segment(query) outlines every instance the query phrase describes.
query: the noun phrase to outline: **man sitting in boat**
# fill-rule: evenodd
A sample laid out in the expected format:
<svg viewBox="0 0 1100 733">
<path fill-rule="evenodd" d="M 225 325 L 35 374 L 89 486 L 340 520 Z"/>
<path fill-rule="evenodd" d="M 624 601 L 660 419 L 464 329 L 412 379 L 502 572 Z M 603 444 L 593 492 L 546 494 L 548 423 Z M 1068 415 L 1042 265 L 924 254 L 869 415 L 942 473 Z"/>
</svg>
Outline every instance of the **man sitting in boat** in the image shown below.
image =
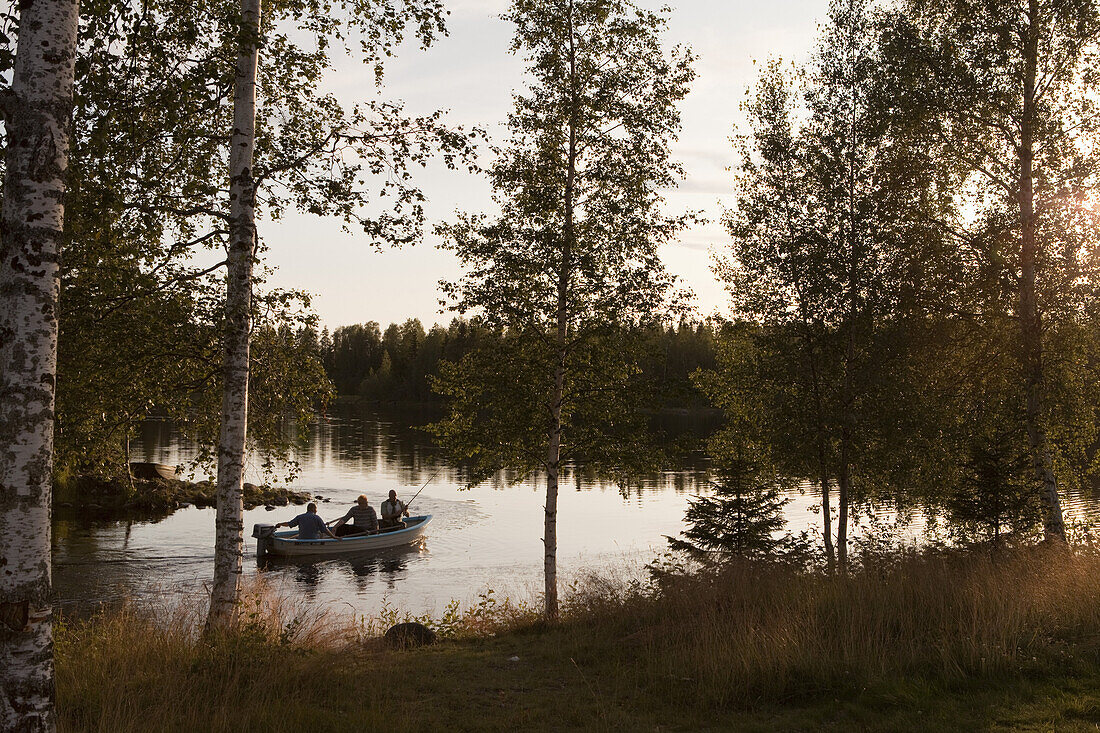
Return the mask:
<svg viewBox="0 0 1100 733">
<path fill-rule="evenodd" d="M 366 495 L 360 495 L 356 502 L 342 518 L 336 522 L 332 529 L 337 536 L 361 535 L 376 532 L 379 526 L 378 516 L 374 508 L 370 505 Z M 348 519 L 352 520 L 352 525 L 347 525 Z"/>
<path fill-rule="evenodd" d="M 388 500 L 383 502 L 381 506 L 382 516 L 380 523 L 380 529 L 395 528 L 403 528 L 407 525 L 401 520 L 402 515 L 408 518 L 409 514 L 406 505 L 397 498 L 396 490 L 390 490 Z"/>
<path fill-rule="evenodd" d="M 297 539 L 304 540 L 314 540 L 321 539 L 323 534 L 336 540 L 336 536 L 332 533 L 317 513 L 317 505 L 311 501 L 307 506 L 307 511 L 297 516 L 288 522 L 282 522 L 275 524 L 275 529 L 282 526 L 299 528 Z"/>
</svg>

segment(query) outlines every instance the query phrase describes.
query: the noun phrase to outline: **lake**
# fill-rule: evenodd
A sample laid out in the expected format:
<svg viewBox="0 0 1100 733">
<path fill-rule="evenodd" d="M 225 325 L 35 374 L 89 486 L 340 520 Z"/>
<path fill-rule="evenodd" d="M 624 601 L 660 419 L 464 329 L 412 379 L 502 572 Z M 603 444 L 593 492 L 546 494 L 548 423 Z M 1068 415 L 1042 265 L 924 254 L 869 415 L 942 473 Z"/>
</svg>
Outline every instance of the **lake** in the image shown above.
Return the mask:
<svg viewBox="0 0 1100 733">
<path fill-rule="evenodd" d="M 413 411 L 364 411 L 345 405 L 311 424 L 306 445 L 296 456 L 301 472 L 291 487 L 320 496 L 319 513 L 326 520 L 341 516 L 360 493 L 366 493 L 377 510 L 391 488 L 407 501 L 427 482 L 411 509 L 414 514 L 426 513 L 435 516 L 422 543 L 413 547 L 363 556 L 306 562 L 276 562 L 261 570 L 256 564 L 252 524 L 288 520 L 305 507 L 259 508 L 245 512 L 246 575 L 261 573 L 278 587 L 293 594 L 369 614 L 386 603 L 416 613 L 441 611 L 449 601 L 476 602 L 479 594 L 491 589 L 497 598 L 535 600 L 541 589 L 544 482 L 537 476 L 512 484 L 513 475 L 501 474 L 483 485 L 465 490 L 465 471 L 446 463 L 439 448 L 413 426 L 431 421 L 433 414 Z M 166 594 L 196 595 L 209 585 L 213 568 L 214 509 L 190 507 L 155 521 L 78 521 L 57 519 L 54 524 L 54 585 L 59 603 L 65 608 Z M 637 575 L 666 546 L 664 536 L 679 533 L 687 500 L 705 486 L 702 464 L 650 477 L 625 496 L 615 484 L 596 481 L 577 468 L 564 474 L 559 499 L 559 570 L 562 587 L 593 570 Z M 132 451 L 132 458 L 176 465 L 191 460 L 197 452 L 166 423 L 149 421 Z M 677 431 L 706 431 L 707 421 L 682 419 Z M 254 460 L 246 480 L 258 481 L 261 474 Z"/>
<path fill-rule="evenodd" d="M 512 484 L 513 477 L 502 473 L 483 485 L 466 490 L 464 470 L 448 464 L 427 435 L 413 427 L 433 420 L 431 412 L 374 411 L 343 405 L 311 424 L 305 447 L 296 456 L 302 471 L 292 487 L 321 497 L 318 513 L 326 520 L 341 516 L 362 492 L 377 509 L 391 488 L 407 501 L 427 482 L 412 508 L 414 514 L 426 513 L 435 516 L 423 541 L 416 546 L 350 558 L 273 563 L 261 570 L 256 564 L 252 524 L 289 520 L 304 507 L 258 508 L 245 512 L 245 575 L 261 574 L 285 593 L 360 613 L 374 613 L 386 604 L 417 614 L 441 612 L 450 600 L 475 604 L 480 594 L 492 589 L 495 597 L 537 601 L 542 585 L 543 481 L 537 475 Z M 211 580 L 213 564 L 214 510 L 191 507 L 155 521 L 91 521 L 55 520 L 53 580 L 61 607 L 83 608 L 127 598 L 199 597 Z M 680 533 L 689 498 L 707 490 L 703 459 L 687 456 L 678 469 L 649 477 L 640 487 L 623 494 L 616 485 L 595 480 L 579 466 L 564 473 L 559 500 L 559 579 L 562 589 L 593 571 L 631 578 L 644 576 L 644 567 L 666 548 L 665 536 Z M 196 450 L 164 422 L 149 421 L 133 454 L 134 459 L 179 465 L 194 458 Z M 819 528 L 818 498 L 812 491 L 795 491 L 785 512 L 792 530 Z M 677 433 L 701 436 L 714 427 L 715 419 L 681 418 L 666 427 Z M 1066 500 L 1069 519 L 1097 518 L 1096 498 L 1074 496 Z M 925 529 L 926 518 L 918 514 L 900 523 L 901 536 L 916 541 Z M 887 507 L 868 514 L 863 521 L 898 525 L 899 518 Z M 247 480 L 260 480 L 259 466 L 250 465 Z"/>
</svg>

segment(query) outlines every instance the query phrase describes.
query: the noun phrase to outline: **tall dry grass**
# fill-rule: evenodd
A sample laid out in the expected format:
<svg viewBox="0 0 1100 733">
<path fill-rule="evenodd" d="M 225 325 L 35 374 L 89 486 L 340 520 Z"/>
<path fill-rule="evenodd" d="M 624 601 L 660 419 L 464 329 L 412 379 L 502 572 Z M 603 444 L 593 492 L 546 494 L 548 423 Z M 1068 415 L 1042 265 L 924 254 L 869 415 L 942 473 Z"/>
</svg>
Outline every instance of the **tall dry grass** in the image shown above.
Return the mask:
<svg viewBox="0 0 1100 733">
<path fill-rule="evenodd" d="M 393 719 L 392 704 L 386 705 L 382 694 L 401 656 L 385 652 L 380 636 L 393 624 L 408 621 L 426 622 L 444 639 L 491 637 L 530 622 L 539 616 L 533 607 L 486 591 L 468 608 L 451 602 L 438 617 L 415 616 L 387 604 L 370 616 L 332 610 L 281 592 L 257 578 L 243 591 L 239 623 L 234 630 L 213 637 L 203 634 L 208 599 L 197 598 L 167 603 L 125 603 L 81 619 L 61 618 L 54 628 L 60 730 L 129 732 L 168 731 L 237 731 L 255 727 L 272 730 L 316 728 L 322 720 L 342 731 Z"/>
<path fill-rule="evenodd" d="M 426 655 L 385 652 L 377 637 L 388 624 L 410 618 L 393 608 L 369 619 L 334 614 L 292 601 L 260 585 L 247 592 L 239 630 L 218 639 L 202 638 L 202 603 L 159 609 L 130 604 L 81 621 L 61 621 L 56 635 L 58 703 L 62 729 L 109 731 L 291 729 L 328 720 L 338 731 L 388 718 L 379 691 L 397 679 L 408 689 L 427 689 L 439 702 L 438 721 L 428 705 L 404 729 L 443 729 L 463 719 L 476 728 L 486 721 L 485 686 L 516 684 L 532 696 L 520 705 L 578 707 L 593 693 L 598 703 L 615 700 L 644 719 L 656 688 L 700 709 L 831 695 L 899 680 L 937 683 L 1023 671 L 1055 677 L 1076 665 L 1095 671 L 1100 657 L 1100 557 L 1039 548 L 1006 554 L 899 554 L 842 577 L 829 577 L 776 566 L 746 563 L 694 575 L 665 575 L 655 587 L 604 577 L 583 582 L 567 596 L 561 624 L 544 625 L 530 605 L 495 600 L 490 592 L 470 609 L 451 606 L 438 619 L 426 619 L 453 642 Z M 520 657 L 530 669 L 491 660 Z"/>
<path fill-rule="evenodd" d="M 266 716 L 274 699 L 298 699 L 309 691 L 314 650 L 337 650 L 358 637 L 356 621 L 275 593 L 261 582 L 244 590 L 240 624 L 235 631 L 215 638 L 203 638 L 206 603 L 201 599 L 162 605 L 127 603 L 79 620 L 62 618 L 55 627 L 55 654 L 61 730 L 138 731 L 161 730 L 241 730 Z"/>
<path fill-rule="evenodd" d="M 890 562 L 867 566 L 846 577 L 827 577 L 764 564 L 741 563 L 703 574 L 664 576 L 657 593 L 599 588 L 575 607 L 575 618 L 596 627 L 609 622 L 628 634 L 620 639 L 637 648 L 638 661 L 652 678 L 687 680 L 699 702 L 722 704 L 862 687 L 892 677 L 919 677 L 945 681 L 1064 664 L 1073 657 L 1095 660 L 1100 630 L 1100 557 L 1044 548 L 1033 548 L 1008 554 L 912 554 L 892 557 Z"/>
</svg>

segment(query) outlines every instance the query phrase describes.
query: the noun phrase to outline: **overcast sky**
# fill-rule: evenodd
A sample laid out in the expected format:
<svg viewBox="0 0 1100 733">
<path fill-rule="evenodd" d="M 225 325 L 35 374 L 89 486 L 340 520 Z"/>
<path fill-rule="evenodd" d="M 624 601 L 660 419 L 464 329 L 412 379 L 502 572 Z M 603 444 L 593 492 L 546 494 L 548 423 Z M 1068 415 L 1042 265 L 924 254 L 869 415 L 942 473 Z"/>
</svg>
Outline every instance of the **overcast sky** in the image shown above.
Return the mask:
<svg viewBox="0 0 1100 733">
<path fill-rule="evenodd" d="M 689 45 L 698 56 L 696 80 L 689 96 L 682 103 L 683 131 L 672 153 L 687 168 L 687 179 L 668 195 L 668 211 L 702 210 L 711 223 L 684 233 L 679 241 L 663 250 L 664 263 L 697 294 L 696 305 L 704 316 L 723 307 L 724 293 L 710 272 L 711 252 L 729 243 L 718 221 L 731 189 L 731 175 L 726 169 L 736 161 L 729 137 L 742 118 L 738 108 L 757 73 L 754 62 L 776 57 L 798 62 L 808 58 L 829 0 L 673 0 L 666 42 Z M 416 316 L 426 325 L 449 322 L 452 313 L 440 314 L 438 280 L 456 278 L 460 271 L 451 255 L 437 249 L 434 237 L 414 247 L 377 252 L 364 237 L 342 232 L 338 222 L 305 215 L 290 215 L 277 222 L 261 222 L 262 235 L 268 245 L 267 262 L 279 269 L 271 284 L 313 293 L 314 307 L 328 328 L 375 320 L 383 325 Z M 512 91 L 524 87 L 522 62 L 507 51 L 512 27 L 497 17 L 507 8 L 508 0 L 447 0 L 449 35 L 425 52 L 408 48 L 387 68 L 386 95 L 405 102 L 410 115 L 446 108 L 451 123 L 487 128 L 496 140 L 503 138 L 501 124 L 510 110 Z M 418 172 L 418 182 L 430 199 L 426 210 L 432 223 L 451 218 L 454 211 L 492 210 L 486 180 L 465 173 L 433 167 Z M 349 64 L 340 66 L 327 84 L 348 104 L 373 93 L 373 72 Z M 667 3 L 637 0 L 637 4 L 655 9 Z"/>
</svg>

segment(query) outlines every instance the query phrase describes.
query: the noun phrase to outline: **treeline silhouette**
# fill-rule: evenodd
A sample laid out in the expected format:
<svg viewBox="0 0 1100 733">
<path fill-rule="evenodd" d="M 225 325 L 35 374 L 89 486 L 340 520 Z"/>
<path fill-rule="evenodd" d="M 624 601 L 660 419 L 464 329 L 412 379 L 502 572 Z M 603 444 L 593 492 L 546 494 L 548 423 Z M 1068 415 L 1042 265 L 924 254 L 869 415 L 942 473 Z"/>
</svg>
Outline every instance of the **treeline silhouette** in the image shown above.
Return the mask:
<svg viewBox="0 0 1100 733">
<path fill-rule="evenodd" d="M 502 333 L 466 319 L 454 318 L 447 327 L 437 324 L 426 330 L 420 320 L 413 317 L 400 324 L 392 323 L 383 330 L 377 322 L 341 326 L 331 332 L 326 328 L 319 335 L 317 345 L 325 371 L 340 395 L 355 396 L 381 403 L 437 403 L 441 398 L 431 390 L 431 377 L 437 375 L 441 362 L 456 362 L 475 349 L 504 337 Z M 639 344 L 639 363 L 656 396 L 654 408 L 678 408 L 695 409 L 708 406 L 706 400 L 693 386 L 691 376 L 697 369 L 712 369 L 716 366 L 715 331 L 708 323 L 684 319 L 674 325 L 637 327 L 633 342 Z"/>
</svg>

